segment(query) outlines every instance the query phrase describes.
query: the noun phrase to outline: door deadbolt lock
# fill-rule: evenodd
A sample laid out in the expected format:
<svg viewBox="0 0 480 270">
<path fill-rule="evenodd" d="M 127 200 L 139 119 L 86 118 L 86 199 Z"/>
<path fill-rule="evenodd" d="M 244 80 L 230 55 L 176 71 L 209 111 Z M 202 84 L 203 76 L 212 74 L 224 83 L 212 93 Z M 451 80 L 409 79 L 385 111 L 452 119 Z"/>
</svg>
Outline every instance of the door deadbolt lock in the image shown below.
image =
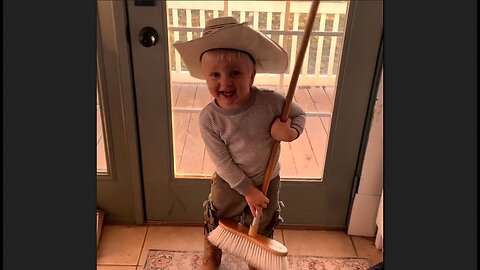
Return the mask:
<svg viewBox="0 0 480 270">
<path fill-rule="evenodd" d="M 145 27 L 141 29 L 139 33 L 139 42 L 145 47 L 149 47 L 153 46 L 158 43 L 159 37 L 158 33 L 154 28 L 150 27 Z"/>
</svg>

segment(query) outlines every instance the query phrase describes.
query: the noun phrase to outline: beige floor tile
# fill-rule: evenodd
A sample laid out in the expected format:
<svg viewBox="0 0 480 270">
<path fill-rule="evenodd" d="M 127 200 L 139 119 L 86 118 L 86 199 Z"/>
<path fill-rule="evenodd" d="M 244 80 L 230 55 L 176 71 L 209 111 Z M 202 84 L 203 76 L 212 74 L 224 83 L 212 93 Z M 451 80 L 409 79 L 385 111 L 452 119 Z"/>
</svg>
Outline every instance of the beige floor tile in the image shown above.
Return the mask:
<svg viewBox="0 0 480 270">
<path fill-rule="evenodd" d="M 284 229 L 283 232 L 286 246 L 290 255 L 311 255 L 331 257 L 356 257 L 355 249 L 349 236 L 345 232 L 335 231 L 324 231 L 302 230 L 288 230 Z"/>
<path fill-rule="evenodd" d="M 137 270 L 137 267 L 135 266 L 97 266 L 97 270 Z M 140 270 L 142 270 L 141 268 Z"/>
<path fill-rule="evenodd" d="M 137 266 L 138 261 L 147 230 L 147 226 L 132 226 L 110 225 L 105 225 L 103 228 L 101 237 L 97 252 L 97 265 L 114 265 Z"/>
<path fill-rule="evenodd" d="M 357 253 L 358 257 L 362 257 L 367 258 L 369 259 L 372 265 L 374 265 L 382 261 L 383 261 L 383 252 L 375 247 L 375 239 L 370 237 L 352 236 L 351 237 L 353 242 Z"/>
<path fill-rule="evenodd" d="M 179 226 L 150 226 L 148 230 L 147 234 L 140 258 L 139 265 L 143 265 L 146 259 L 147 255 L 149 249 L 182 250 L 187 251 L 199 251 L 203 250 L 203 227 Z"/>
</svg>

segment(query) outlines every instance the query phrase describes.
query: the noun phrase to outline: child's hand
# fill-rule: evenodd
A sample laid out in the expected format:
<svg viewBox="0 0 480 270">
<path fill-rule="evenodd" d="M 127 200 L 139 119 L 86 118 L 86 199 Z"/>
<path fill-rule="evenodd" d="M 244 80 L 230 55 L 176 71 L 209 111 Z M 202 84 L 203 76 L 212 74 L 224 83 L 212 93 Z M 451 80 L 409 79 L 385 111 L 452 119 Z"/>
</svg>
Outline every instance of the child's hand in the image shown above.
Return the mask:
<svg viewBox="0 0 480 270">
<path fill-rule="evenodd" d="M 257 215 L 257 210 L 260 217 L 263 214 L 262 209 L 267 207 L 269 200 L 259 189 L 253 186 L 252 186 L 249 191 L 245 194 L 245 198 L 247 202 L 254 217 L 258 216 Z"/>
<path fill-rule="evenodd" d="M 271 135 L 275 140 L 279 141 L 283 141 L 290 142 L 296 139 L 298 135 L 298 134 L 297 130 L 291 127 L 291 119 L 289 118 L 284 122 L 283 123 L 279 117 L 277 117 L 273 123 L 271 127 L 271 132 L 270 130 Z"/>
</svg>

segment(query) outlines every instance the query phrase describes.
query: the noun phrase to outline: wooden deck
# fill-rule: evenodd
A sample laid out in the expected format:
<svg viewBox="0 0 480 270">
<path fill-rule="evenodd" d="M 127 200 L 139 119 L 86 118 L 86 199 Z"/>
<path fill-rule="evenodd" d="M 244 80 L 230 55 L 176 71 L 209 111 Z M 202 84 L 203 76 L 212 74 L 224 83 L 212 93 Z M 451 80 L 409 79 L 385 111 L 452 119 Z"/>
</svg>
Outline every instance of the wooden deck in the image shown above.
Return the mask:
<svg viewBox="0 0 480 270">
<path fill-rule="evenodd" d="M 282 142 L 280 159 L 282 167 L 281 174 L 283 178 L 322 178 L 331 117 L 334 92 L 334 87 L 300 87 L 296 89 L 294 100 L 303 107 L 307 114 L 307 118 L 305 130 L 299 138 L 293 142 L 289 143 Z M 172 90 L 173 125 L 176 174 L 180 176 L 203 175 L 211 175 L 214 169 L 207 153 L 199 132 L 198 120 L 199 112 L 212 99 L 205 84 L 185 83 L 173 83 Z M 269 86 L 258 86 L 262 88 L 275 89 Z M 286 88 L 281 91 L 286 94 Z"/>
<path fill-rule="evenodd" d="M 282 142 L 280 157 L 282 178 L 290 178 L 317 179 L 322 177 L 332 113 L 334 94 L 334 87 L 297 87 L 295 94 L 294 101 L 301 105 L 307 113 L 306 129 L 298 139 L 290 143 Z M 173 126 L 175 161 L 175 172 L 178 177 L 201 176 L 209 176 L 213 173 L 214 169 L 207 153 L 199 132 L 198 119 L 201 109 L 212 99 L 205 84 L 187 83 L 173 83 L 171 91 L 173 114 Z M 104 143 L 101 125 L 100 111 L 97 104 L 97 172 L 106 171 L 106 165 L 104 149 Z M 257 86 L 261 88 L 275 89 L 275 87 L 267 86 Z M 288 88 L 280 90 L 285 94 Z"/>
</svg>

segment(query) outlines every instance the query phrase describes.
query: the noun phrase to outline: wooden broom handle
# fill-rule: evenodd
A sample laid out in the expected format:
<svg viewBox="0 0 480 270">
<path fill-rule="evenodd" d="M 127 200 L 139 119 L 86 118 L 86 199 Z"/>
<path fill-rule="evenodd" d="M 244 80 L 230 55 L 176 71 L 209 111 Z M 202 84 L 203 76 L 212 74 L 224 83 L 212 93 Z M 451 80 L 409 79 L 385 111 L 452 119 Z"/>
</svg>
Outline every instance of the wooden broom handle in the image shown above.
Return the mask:
<svg viewBox="0 0 480 270">
<path fill-rule="evenodd" d="M 304 57 L 308 43 L 311 32 L 313 27 L 314 21 L 320 1 L 316 0 L 312 2 L 309 14 L 308 19 L 302 40 L 296 60 L 293 72 L 291 78 L 288 91 L 286 97 L 282 111 L 281 117 L 281 121 L 285 122 L 289 114 L 290 108 L 293 98 L 300 71 L 302 66 Z M 262 193 L 266 195 L 268 191 L 272 173 L 274 168 L 274 160 L 279 148 L 280 142 L 275 140 L 272 146 L 271 152 L 269 158 L 266 169 L 262 187 Z"/>
<path fill-rule="evenodd" d="M 286 97 L 282 111 L 281 118 L 280 116 L 281 121 L 285 122 L 289 114 L 291 102 L 292 102 L 293 98 L 301 67 L 302 67 L 304 57 L 308 43 L 310 35 L 319 4 L 319 0 L 312 1 L 307 23 L 297 57 Z M 273 144 L 267 165 L 263 182 L 262 187 L 262 194 L 267 195 L 268 190 L 274 166 L 274 160 L 279 148 L 280 142 L 275 140 Z M 260 222 L 260 217 L 258 216 L 253 219 L 253 221 L 248 232 L 248 236 L 257 236 L 258 227 Z"/>
</svg>

